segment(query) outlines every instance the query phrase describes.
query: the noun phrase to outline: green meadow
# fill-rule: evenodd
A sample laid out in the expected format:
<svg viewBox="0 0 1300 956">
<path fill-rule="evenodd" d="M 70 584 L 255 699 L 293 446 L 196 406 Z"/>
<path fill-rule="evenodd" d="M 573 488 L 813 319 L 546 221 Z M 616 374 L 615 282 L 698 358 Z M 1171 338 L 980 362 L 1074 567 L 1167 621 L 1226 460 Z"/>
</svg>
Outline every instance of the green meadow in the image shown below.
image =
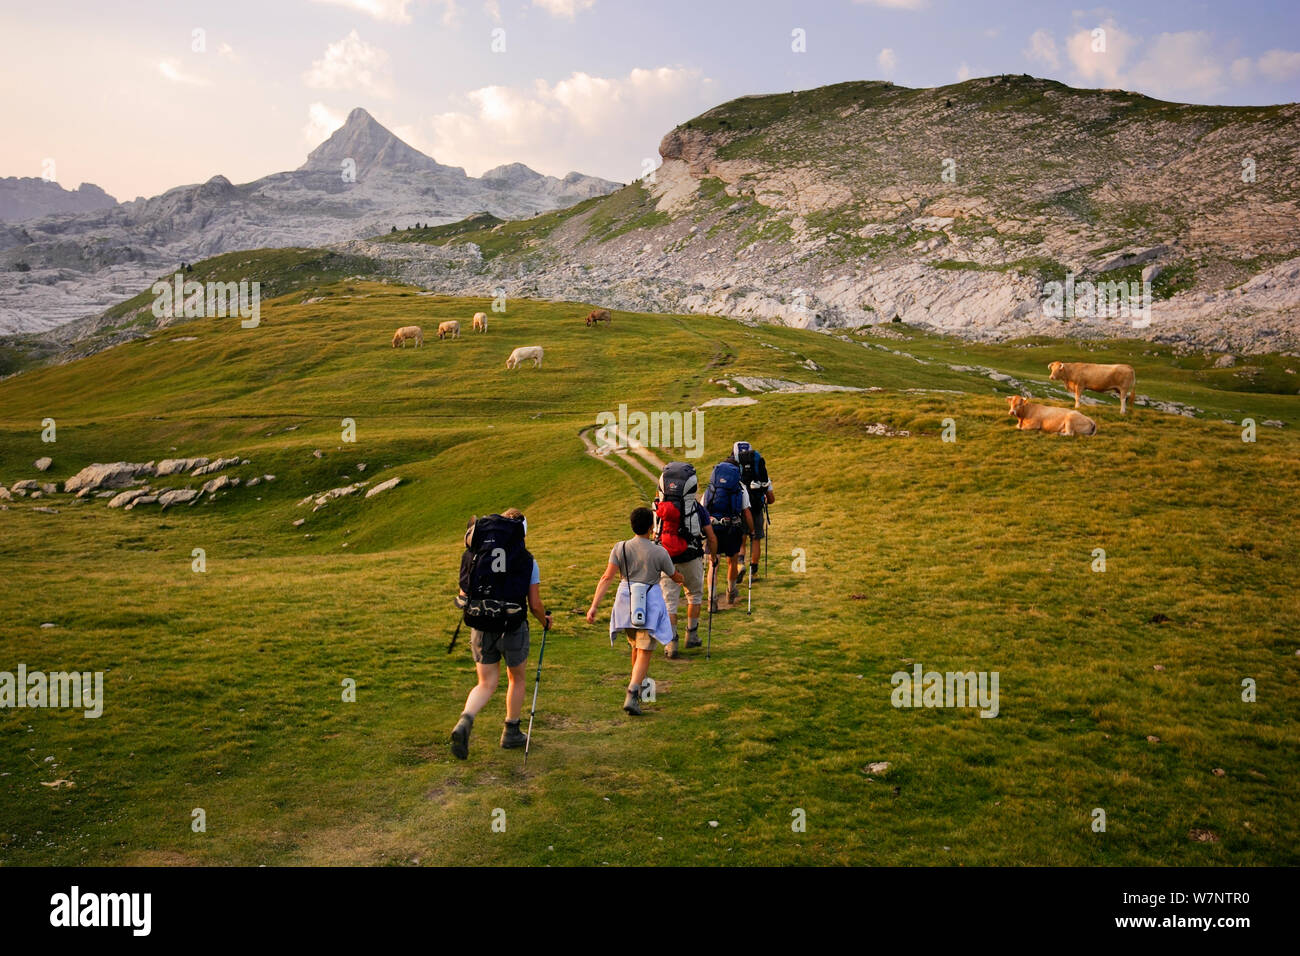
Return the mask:
<svg viewBox="0 0 1300 956">
<path fill-rule="evenodd" d="M 1300 614 L 1296 529 L 1300 524 L 1300 359 L 1265 355 L 1228 369 L 1145 342 L 969 344 L 894 326 L 902 338 L 827 334 L 706 317 L 617 313 L 607 329 L 583 325 L 589 305 L 514 301 L 499 315 L 486 299 L 437 298 L 406 287 L 326 277 L 265 304 L 256 330 L 231 319 L 197 319 L 68 364 L 30 369 L 0 382 L 0 483 L 39 477 L 31 462 L 49 454 L 57 482 L 92 462 L 237 455 L 252 462 L 227 473 L 277 479 L 168 509 L 109 510 L 104 499 L 14 498 L 0 515 L 0 669 L 105 671 L 103 716 L 50 708 L 0 710 L 0 864 L 1052 865 L 1295 865 L 1300 862 L 1296 769 Z M 704 408 L 702 474 L 743 438 L 765 453 L 776 487 L 769 572 L 753 585 L 753 612 L 722 610 L 712 621 L 712 659 L 654 660 L 657 699 L 639 719 L 620 710 L 629 667 L 626 645 L 583 618 L 607 554 L 653 486 L 639 471 L 588 456 L 580 434 L 605 410 L 685 411 L 731 393 L 713 380 L 749 375 L 863 388 L 855 392 L 755 395 L 756 405 Z M 531 756 L 498 748 L 505 685 L 477 721 L 467 762 L 452 759 L 446 741 L 474 679 L 467 632 L 447 654 L 465 519 L 512 506 L 524 509 L 555 625 L 548 637 Z M 1132 362 L 1140 393 L 1204 410 L 1192 418 L 1140 407 L 1122 418 L 1112 397 L 1084 410 L 1100 423 L 1096 437 L 1069 439 L 1015 430 L 1004 401 L 1013 388 L 962 366 L 991 368 L 1022 380 L 1041 400 L 1067 404 L 1046 368 L 1052 359 Z M 1000 709 L 892 707 L 891 674 L 924 670 L 999 672 Z M 383 495 L 342 497 L 317 510 L 300 500 L 353 481 L 403 480 Z M 544 367 L 506 371 L 505 357 L 518 345 L 544 345 Z M 426 329 L 424 348 L 391 349 L 392 330 L 413 323 Z M 432 331 L 443 318 L 461 319 L 461 339 L 438 342 Z M 152 485 L 196 488 L 206 479 L 177 475 Z M 468 331 L 477 310 L 490 314 L 488 335 Z M 543 635 L 534 625 L 528 700 Z M 1241 440 L 1245 417 L 1260 422 L 1254 443 Z M 42 420 L 55 419 L 58 440 L 42 443 Z"/>
</svg>

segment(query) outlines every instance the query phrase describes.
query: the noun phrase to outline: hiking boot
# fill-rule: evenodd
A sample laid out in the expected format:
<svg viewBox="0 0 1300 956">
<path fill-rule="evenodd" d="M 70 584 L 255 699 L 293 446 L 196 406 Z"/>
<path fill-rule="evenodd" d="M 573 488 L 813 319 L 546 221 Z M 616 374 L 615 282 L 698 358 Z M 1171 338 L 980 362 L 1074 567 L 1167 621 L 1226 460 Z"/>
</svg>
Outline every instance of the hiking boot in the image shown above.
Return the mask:
<svg viewBox="0 0 1300 956">
<path fill-rule="evenodd" d="M 750 563 L 750 571 L 752 579 L 757 579 L 759 576 L 759 565 L 756 563 Z"/>
<path fill-rule="evenodd" d="M 520 731 L 520 721 L 511 722 L 506 720 L 500 744 L 503 749 L 518 749 L 526 746 L 529 741 L 527 735 Z"/>
<path fill-rule="evenodd" d="M 702 646 L 703 642 L 698 635 L 698 625 L 689 628 L 687 640 L 685 645 L 688 649 Z"/>
<path fill-rule="evenodd" d="M 634 716 L 642 714 L 639 688 L 628 688 L 625 701 L 623 705 L 623 710 L 629 714 Z"/>
<path fill-rule="evenodd" d="M 456 758 L 464 760 L 468 758 L 468 741 L 474 718 L 467 714 L 462 714 L 451 734 L 451 752 Z"/>
<path fill-rule="evenodd" d="M 670 659 L 678 659 L 680 656 L 678 639 L 676 637 L 664 647 L 666 657 Z"/>
<path fill-rule="evenodd" d="M 728 604 L 734 605 L 738 603 L 739 595 L 739 585 L 736 584 L 729 587 L 727 595 Z"/>
</svg>

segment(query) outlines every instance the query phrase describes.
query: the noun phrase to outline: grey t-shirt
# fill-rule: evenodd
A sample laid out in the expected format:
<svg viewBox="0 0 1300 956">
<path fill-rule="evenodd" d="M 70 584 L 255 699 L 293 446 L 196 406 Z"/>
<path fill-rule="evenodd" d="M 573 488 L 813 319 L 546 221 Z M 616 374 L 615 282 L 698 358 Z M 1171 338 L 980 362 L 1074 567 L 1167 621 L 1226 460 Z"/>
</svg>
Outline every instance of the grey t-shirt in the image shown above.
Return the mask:
<svg viewBox="0 0 1300 956">
<path fill-rule="evenodd" d="M 627 579 L 635 583 L 656 584 L 660 581 L 660 574 L 674 575 L 677 571 L 668 552 L 660 545 L 647 538 L 637 536 L 614 545 L 610 554 L 609 563 L 616 565 Z"/>
</svg>

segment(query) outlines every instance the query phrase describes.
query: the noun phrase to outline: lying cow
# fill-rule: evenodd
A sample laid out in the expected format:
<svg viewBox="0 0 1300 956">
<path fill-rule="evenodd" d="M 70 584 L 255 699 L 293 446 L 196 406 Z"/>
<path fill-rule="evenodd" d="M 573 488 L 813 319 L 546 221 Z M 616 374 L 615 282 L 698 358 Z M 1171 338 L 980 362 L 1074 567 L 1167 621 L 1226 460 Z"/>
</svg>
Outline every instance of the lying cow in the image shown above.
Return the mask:
<svg viewBox="0 0 1300 956">
<path fill-rule="evenodd" d="M 608 324 L 612 324 L 612 317 L 610 311 L 606 309 L 598 309 L 590 312 L 586 319 L 586 325 L 589 327 L 597 324 L 601 322 Z"/>
<path fill-rule="evenodd" d="M 1069 409 L 1032 403 L 1019 395 L 1008 397 L 1009 415 L 1017 417 L 1017 430 L 1038 430 L 1070 436 L 1077 435 L 1094 435 L 1097 430 L 1096 422 L 1079 412 Z"/>
<path fill-rule="evenodd" d="M 414 340 L 417 347 L 422 346 L 423 340 L 423 333 L 421 328 L 417 326 L 406 326 L 398 329 L 395 333 L 392 342 L 392 347 L 395 348 L 400 344 L 404 348 L 407 340 Z"/>
<path fill-rule="evenodd" d="M 458 339 L 460 331 L 460 323 L 456 320 L 448 320 L 440 323 L 438 327 L 437 336 L 440 340 L 448 336 Z"/>
<path fill-rule="evenodd" d="M 474 314 L 473 319 L 473 331 L 487 333 L 487 317 L 485 313 L 479 312 Z"/>
<path fill-rule="evenodd" d="M 524 361 L 533 360 L 535 368 L 541 368 L 543 356 L 543 350 L 541 346 L 517 347 L 507 359 L 506 366 L 507 370 L 518 368 Z"/>
<path fill-rule="evenodd" d="M 1049 377 L 1053 380 L 1062 381 L 1075 397 L 1075 408 L 1079 408 L 1081 392 L 1085 390 L 1102 393 L 1113 392 L 1118 394 L 1121 405 L 1121 414 L 1126 413 L 1127 404 L 1135 395 L 1135 371 L 1131 366 L 1122 364 L 1106 365 L 1086 363 L 1063 363 L 1058 361 L 1049 364 Z"/>
</svg>

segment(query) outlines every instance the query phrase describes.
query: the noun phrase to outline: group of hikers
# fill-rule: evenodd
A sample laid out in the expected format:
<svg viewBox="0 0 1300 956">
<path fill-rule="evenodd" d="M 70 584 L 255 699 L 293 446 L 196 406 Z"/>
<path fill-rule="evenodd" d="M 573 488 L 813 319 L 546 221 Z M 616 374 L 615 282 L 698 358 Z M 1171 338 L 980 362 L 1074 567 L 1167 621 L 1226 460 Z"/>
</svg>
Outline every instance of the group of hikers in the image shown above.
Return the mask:
<svg viewBox="0 0 1300 956">
<path fill-rule="evenodd" d="M 749 587 L 758 574 L 775 495 L 763 456 L 746 441 L 735 442 L 730 455 L 713 468 L 701 500 L 698 475 L 691 463 L 673 462 L 663 468 L 652 507 L 637 507 L 629 514 L 632 536 L 614 544 L 585 618 L 594 625 L 601 605 L 612 586 L 616 588 L 609 628 L 611 644 L 620 632 L 630 644 L 632 669 L 622 710 L 640 716 L 643 690 L 656 646 L 671 660 L 683 656 L 678 623 L 683 591 L 687 604 L 686 650 L 705 645 L 698 634 L 704 601 L 710 601 L 710 615 L 718 610 L 717 576 L 721 557 L 727 559 L 726 600 L 736 606 L 746 562 Z M 451 751 L 456 758 L 466 759 L 474 720 L 498 688 L 501 659 L 505 659 L 508 682 L 505 725 L 499 745 L 505 749 L 528 748 L 529 735 L 520 729 L 526 682 L 525 665 L 530 651 L 529 611 L 545 628 L 538 660 L 538 683 L 551 618 L 540 597 L 540 568 L 526 547 L 527 520 L 518 508 L 469 521 L 456 603 L 469 630 L 478 679 L 451 734 Z"/>
</svg>

